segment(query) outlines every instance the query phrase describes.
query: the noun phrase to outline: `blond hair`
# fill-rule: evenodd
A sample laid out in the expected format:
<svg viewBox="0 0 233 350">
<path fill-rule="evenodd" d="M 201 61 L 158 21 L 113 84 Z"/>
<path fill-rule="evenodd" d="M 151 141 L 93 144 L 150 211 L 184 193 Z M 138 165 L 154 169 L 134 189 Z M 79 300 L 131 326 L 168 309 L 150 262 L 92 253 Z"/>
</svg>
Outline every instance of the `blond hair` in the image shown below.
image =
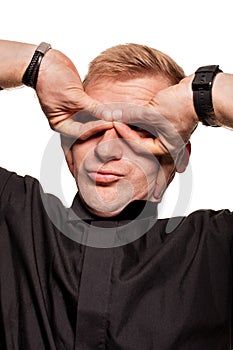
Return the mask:
<svg viewBox="0 0 233 350">
<path fill-rule="evenodd" d="M 84 79 L 83 84 L 84 88 L 92 81 L 99 79 L 105 79 L 123 81 L 144 76 L 154 76 L 158 74 L 162 74 L 170 80 L 172 84 L 176 84 L 185 77 L 184 71 L 171 57 L 160 51 L 144 45 L 130 43 L 128 44 L 118 45 L 107 49 L 95 58 L 89 65 L 88 73 Z"/>
</svg>

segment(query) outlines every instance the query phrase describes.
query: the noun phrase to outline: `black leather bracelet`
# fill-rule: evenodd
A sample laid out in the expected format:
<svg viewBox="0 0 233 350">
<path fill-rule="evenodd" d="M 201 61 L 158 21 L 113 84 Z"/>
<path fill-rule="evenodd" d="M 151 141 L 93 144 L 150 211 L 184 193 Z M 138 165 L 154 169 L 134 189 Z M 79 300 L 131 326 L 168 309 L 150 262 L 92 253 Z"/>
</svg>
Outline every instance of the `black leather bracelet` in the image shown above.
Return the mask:
<svg viewBox="0 0 233 350">
<path fill-rule="evenodd" d="M 215 119 L 214 110 L 212 100 L 212 88 L 214 79 L 217 74 L 223 70 L 220 70 L 218 65 L 211 65 L 207 66 L 199 67 L 195 73 L 195 76 L 192 83 L 193 97 L 193 101 L 195 110 L 198 117 L 202 124 L 208 126 L 212 126 L 219 127 Z"/>
<path fill-rule="evenodd" d="M 22 80 L 23 84 L 33 88 L 36 89 L 36 87 L 39 71 L 40 65 L 43 58 L 45 54 L 51 47 L 51 45 L 47 43 L 43 42 L 36 48 L 36 49 L 34 54 L 23 76 Z"/>
</svg>

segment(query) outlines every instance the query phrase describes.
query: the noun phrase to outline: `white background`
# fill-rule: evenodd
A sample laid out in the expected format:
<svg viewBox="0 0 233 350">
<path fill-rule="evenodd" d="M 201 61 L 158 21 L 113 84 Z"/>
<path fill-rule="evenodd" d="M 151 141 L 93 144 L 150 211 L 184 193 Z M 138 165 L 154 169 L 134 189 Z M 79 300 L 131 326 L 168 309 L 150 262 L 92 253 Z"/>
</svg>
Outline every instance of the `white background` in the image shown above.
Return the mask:
<svg viewBox="0 0 233 350">
<path fill-rule="evenodd" d="M 63 51 L 76 65 L 82 78 L 86 73 L 89 62 L 104 49 L 117 44 L 132 42 L 149 45 L 167 53 L 183 67 L 187 75 L 193 73 L 200 65 L 217 64 L 226 72 L 233 73 L 233 40 L 232 1 L 223 0 L 219 2 L 207 0 L 203 1 L 167 0 L 154 1 L 118 0 L 49 1 L 9 0 L 1 3 L 0 37 L 3 39 L 20 41 L 37 44 L 43 41 L 51 43 L 52 47 Z M 204 127 L 200 125 L 192 138 L 192 153 L 190 165 L 187 173 L 177 178 L 168 191 L 161 207 L 161 216 L 182 215 L 201 208 L 221 209 L 226 208 L 233 210 L 233 186 L 231 186 L 233 171 L 232 159 L 233 137 L 231 130 Z M 0 93 L 1 134 L 0 141 L 0 165 L 23 175 L 28 174 L 40 179 L 41 161 L 47 144 L 53 134 L 49 128 L 33 90 L 26 87 Z M 67 206 L 75 192 L 75 186 L 69 172 L 63 169 L 62 186 Z M 54 189 L 45 188 L 49 191 Z"/>
</svg>

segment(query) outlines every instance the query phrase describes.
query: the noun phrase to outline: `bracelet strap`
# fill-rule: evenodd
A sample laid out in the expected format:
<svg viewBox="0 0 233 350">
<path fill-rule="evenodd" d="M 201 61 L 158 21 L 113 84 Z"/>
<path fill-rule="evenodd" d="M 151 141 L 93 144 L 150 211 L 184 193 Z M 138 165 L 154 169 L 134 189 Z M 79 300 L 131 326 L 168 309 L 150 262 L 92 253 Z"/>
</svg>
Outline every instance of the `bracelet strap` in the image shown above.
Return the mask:
<svg viewBox="0 0 233 350">
<path fill-rule="evenodd" d="M 32 58 L 23 76 L 22 81 L 24 85 L 31 87 L 35 89 L 36 89 L 36 87 L 39 71 L 40 65 L 43 58 L 46 52 L 50 49 L 51 49 L 51 45 L 47 43 L 43 42 L 36 48 L 36 49 Z"/>
</svg>

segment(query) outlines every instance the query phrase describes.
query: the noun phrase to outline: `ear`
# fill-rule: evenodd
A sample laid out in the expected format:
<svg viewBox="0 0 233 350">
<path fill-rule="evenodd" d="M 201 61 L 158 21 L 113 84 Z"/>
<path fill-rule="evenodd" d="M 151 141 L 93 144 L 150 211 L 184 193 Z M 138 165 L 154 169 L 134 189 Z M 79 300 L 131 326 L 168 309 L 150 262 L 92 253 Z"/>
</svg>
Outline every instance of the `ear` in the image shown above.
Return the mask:
<svg viewBox="0 0 233 350">
<path fill-rule="evenodd" d="M 191 152 L 191 144 L 192 143 L 188 142 L 184 150 L 182 150 L 182 154 L 179 157 L 179 159 L 176 165 L 176 171 L 179 173 L 181 173 L 185 171 L 187 166 L 188 165 Z"/>
</svg>

